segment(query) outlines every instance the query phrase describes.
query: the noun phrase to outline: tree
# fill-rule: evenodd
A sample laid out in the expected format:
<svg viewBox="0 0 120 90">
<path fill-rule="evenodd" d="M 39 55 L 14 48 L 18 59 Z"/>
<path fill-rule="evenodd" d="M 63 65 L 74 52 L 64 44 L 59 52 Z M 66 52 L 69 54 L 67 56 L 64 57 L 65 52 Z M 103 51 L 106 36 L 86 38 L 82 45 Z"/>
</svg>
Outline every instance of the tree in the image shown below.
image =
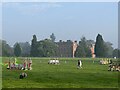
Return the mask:
<svg viewBox="0 0 120 90">
<path fill-rule="evenodd" d="M 105 57 L 106 53 L 106 49 L 103 38 L 102 37 L 99 33 L 96 38 L 95 49 L 96 58 L 97 57 Z"/>
<path fill-rule="evenodd" d="M 76 50 L 75 55 L 77 57 L 90 57 L 91 56 L 91 52 L 89 46 L 90 42 L 94 42 L 92 41 L 87 40 L 85 39 L 87 38 L 83 37 L 82 37 L 80 42 L 79 40 L 79 44 Z"/>
<path fill-rule="evenodd" d="M 82 37 L 80 42 L 79 43 L 80 56 L 81 57 L 86 57 L 86 48 L 87 50 L 86 38 L 84 37 Z"/>
<path fill-rule="evenodd" d="M 51 36 L 50 34 L 51 41 L 52 40 L 54 43 L 56 38 L 53 32 Z"/>
<path fill-rule="evenodd" d="M 94 44 L 95 44 L 94 40 L 87 40 L 86 43 L 88 47 L 89 47 Z"/>
<path fill-rule="evenodd" d="M 113 57 L 115 57 L 120 58 L 120 50 L 118 49 L 114 49 L 113 52 Z"/>
<path fill-rule="evenodd" d="M 112 43 L 108 42 L 103 42 L 105 43 L 106 55 L 104 56 L 108 57 L 112 57 L 113 55 L 113 50 Z"/>
<path fill-rule="evenodd" d="M 91 49 L 92 45 L 96 44 L 95 43 L 94 40 L 88 40 L 86 41 L 87 47 L 87 51 L 86 49 L 87 55 L 85 56 L 89 57 L 92 57 L 92 54 Z"/>
<path fill-rule="evenodd" d="M 27 42 L 20 42 L 19 44 L 22 50 L 21 51 L 21 56 L 29 56 L 30 54 L 30 49 L 31 47 L 29 43 Z"/>
<path fill-rule="evenodd" d="M 19 57 L 21 54 L 21 48 L 19 44 L 17 42 L 14 46 L 14 52 L 15 56 Z"/>
<path fill-rule="evenodd" d="M 46 57 L 55 56 L 55 53 L 57 45 L 55 43 L 48 39 L 44 39 L 46 40 L 42 40 L 38 42 L 38 52 L 40 57 Z"/>
<path fill-rule="evenodd" d="M 75 57 L 86 57 L 86 53 L 84 49 L 84 48 L 79 45 L 77 48 L 75 53 Z"/>
<path fill-rule="evenodd" d="M 13 56 L 14 55 L 14 51 L 12 47 L 11 48 L 9 44 L 6 44 L 8 43 L 4 40 L 0 40 L 0 47 L 3 49 L 0 51 L 0 55 L 3 56 Z"/>
<path fill-rule="evenodd" d="M 34 57 L 38 56 L 38 45 L 36 35 L 33 35 L 32 44 L 31 42 L 31 47 L 30 56 Z"/>
</svg>

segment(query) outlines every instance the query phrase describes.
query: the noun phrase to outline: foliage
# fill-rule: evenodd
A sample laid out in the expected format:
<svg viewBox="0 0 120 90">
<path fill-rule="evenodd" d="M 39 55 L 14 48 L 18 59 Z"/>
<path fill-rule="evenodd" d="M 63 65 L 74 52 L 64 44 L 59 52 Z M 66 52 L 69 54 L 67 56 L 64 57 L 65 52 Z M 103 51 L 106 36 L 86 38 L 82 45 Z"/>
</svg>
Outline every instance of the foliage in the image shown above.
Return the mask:
<svg viewBox="0 0 120 90">
<path fill-rule="evenodd" d="M 115 57 L 120 58 L 120 49 L 114 49 L 113 52 L 113 57 Z"/>
<path fill-rule="evenodd" d="M 86 54 L 84 48 L 82 46 L 78 46 L 76 51 L 75 54 L 76 57 L 86 57 Z"/>
<path fill-rule="evenodd" d="M 53 32 L 51 36 L 50 34 L 51 41 L 52 40 L 54 43 L 56 38 Z"/>
<path fill-rule="evenodd" d="M 78 57 L 91 57 L 91 53 L 90 48 L 91 44 L 95 42 L 91 40 L 87 40 L 85 39 L 87 38 L 83 37 L 82 37 L 80 42 L 79 40 L 79 44 L 75 53 L 75 56 Z"/>
<path fill-rule="evenodd" d="M 31 56 L 36 57 L 46 57 L 55 56 L 56 46 L 56 45 L 52 40 L 48 39 L 43 40 L 39 41 L 37 41 L 36 35 L 33 35 L 33 37 L 31 47 Z"/>
<path fill-rule="evenodd" d="M 104 43 L 104 39 L 103 41 L 102 35 L 98 34 L 96 38 L 95 49 L 96 58 L 97 57 L 105 57 L 106 53 L 107 50 L 105 49 L 107 49 Z"/>
<path fill-rule="evenodd" d="M 109 57 L 113 57 L 113 50 L 112 43 L 108 42 L 104 42 L 105 44 L 106 51 L 106 55 L 104 56 Z"/>
<path fill-rule="evenodd" d="M 55 53 L 57 46 L 55 43 L 48 39 L 44 39 L 46 40 L 42 40 L 38 42 L 38 53 L 39 55 L 38 56 L 42 57 L 46 57 L 55 56 Z"/>
<path fill-rule="evenodd" d="M 5 56 L 13 56 L 14 54 L 13 48 L 8 45 L 10 44 L 6 44 L 8 43 L 4 40 L 0 40 L 0 47 L 2 47 L 2 50 L 0 52 L 2 53 L 0 55 Z"/>
<path fill-rule="evenodd" d="M 56 38 L 53 32 L 50 36 L 50 39 L 48 39 L 37 41 L 37 39 L 36 35 L 33 35 L 33 39 L 32 40 L 31 45 L 27 42 L 19 42 L 19 44 L 21 48 L 21 56 L 25 56 L 40 57 L 72 57 L 72 42 L 71 40 L 67 40 L 67 42 L 65 42 L 61 40 L 59 41 L 61 42 L 55 42 L 55 38 Z M 103 37 L 102 39 L 102 35 L 98 34 L 98 36 L 96 38 L 96 43 L 93 41 L 95 40 L 88 40 L 84 37 L 82 37 L 78 44 L 78 46 L 76 50 L 75 55 L 77 57 L 91 57 L 91 52 L 90 48 L 92 44 L 95 44 L 95 49 L 95 53 L 97 57 L 114 57 L 114 56 L 118 57 L 119 53 L 116 52 L 120 52 L 115 50 L 113 51 L 112 43 L 108 42 L 104 42 Z M 5 56 L 14 56 L 14 48 L 8 45 L 6 41 L 2 40 L 0 40 L 0 47 L 2 47 L 2 49 L 0 53 L 1 57 L 2 55 Z"/>
<path fill-rule="evenodd" d="M 17 42 L 14 46 L 14 52 L 15 56 L 19 57 L 21 54 L 21 48 L 19 44 Z"/>
<path fill-rule="evenodd" d="M 37 39 L 36 35 L 33 35 L 32 44 L 31 42 L 31 47 L 30 56 L 34 57 L 38 56 L 38 48 Z"/>
<path fill-rule="evenodd" d="M 30 49 L 31 47 L 29 43 L 27 42 L 19 42 L 19 44 L 21 48 L 21 56 L 30 56 Z"/>
<path fill-rule="evenodd" d="M 56 44 L 56 52 L 55 50 L 56 54 L 55 52 L 55 57 L 72 57 L 72 50 L 73 46 L 72 48 L 73 42 L 70 40 L 65 41 L 67 42 L 60 40 L 59 42 L 55 42 Z"/>
</svg>

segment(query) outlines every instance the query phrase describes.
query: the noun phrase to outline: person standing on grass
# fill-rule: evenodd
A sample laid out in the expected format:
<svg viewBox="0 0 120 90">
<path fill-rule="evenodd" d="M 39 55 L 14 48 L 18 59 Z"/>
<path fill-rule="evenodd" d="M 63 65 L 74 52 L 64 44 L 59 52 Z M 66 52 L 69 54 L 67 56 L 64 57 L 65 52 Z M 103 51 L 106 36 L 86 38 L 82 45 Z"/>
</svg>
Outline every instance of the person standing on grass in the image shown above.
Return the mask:
<svg viewBox="0 0 120 90">
<path fill-rule="evenodd" d="M 10 58 L 8 64 L 7 69 L 11 69 L 11 67 Z"/>
<path fill-rule="evenodd" d="M 113 61 L 111 59 L 109 62 L 109 67 L 108 71 L 111 71 L 113 66 Z"/>
<path fill-rule="evenodd" d="M 26 70 L 27 66 L 27 61 L 25 59 L 23 65 L 23 70 Z"/>
<path fill-rule="evenodd" d="M 31 71 L 32 69 L 32 59 L 30 57 L 29 61 L 29 65 Z"/>
<path fill-rule="evenodd" d="M 82 61 L 80 60 L 78 60 L 78 64 L 77 67 L 78 65 L 77 69 L 82 68 Z"/>
</svg>

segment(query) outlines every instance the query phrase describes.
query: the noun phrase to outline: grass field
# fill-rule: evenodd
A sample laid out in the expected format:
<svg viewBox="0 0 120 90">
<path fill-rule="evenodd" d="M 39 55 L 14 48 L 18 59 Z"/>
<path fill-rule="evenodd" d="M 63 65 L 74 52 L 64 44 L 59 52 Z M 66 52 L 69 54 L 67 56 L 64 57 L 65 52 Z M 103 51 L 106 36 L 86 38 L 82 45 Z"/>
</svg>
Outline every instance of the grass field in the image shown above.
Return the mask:
<svg viewBox="0 0 120 90">
<path fill-rule="evenodd" d="M 82 59 L 83 67 L 82 69 L 77 69 L 77 58 L 74 59 L 70 58 L 60 58 L 60 65 L 51 65 L 47 64 L 49 59 L 50 58 L 32 58 L 33 63 L 32 67 L 33 69 L 29 71 L 17 70 L 7 70 L 5 65 L 2 68 L 2 87 L 5 88 L 118 88 L 118 72 L 113 72 L 107 71 L 108 69 L 108 65 L 100 65 L 99 62 L 100 59 L 96 59 L 94 63 L 93 62 L 91 58 L 84 58 Z M 26 72 L 28 75 L 28 77 L 21 80 L 20 78 L 19 80 L 19 74 L 22 72 Z M 4 57 L 2 61 L 4 62 L 8 61 L 8 57 Z M 20 58 L 17 59 L 20 61 Z M 65 62 L 66 60 L 66 64 Z"/>
</svg>

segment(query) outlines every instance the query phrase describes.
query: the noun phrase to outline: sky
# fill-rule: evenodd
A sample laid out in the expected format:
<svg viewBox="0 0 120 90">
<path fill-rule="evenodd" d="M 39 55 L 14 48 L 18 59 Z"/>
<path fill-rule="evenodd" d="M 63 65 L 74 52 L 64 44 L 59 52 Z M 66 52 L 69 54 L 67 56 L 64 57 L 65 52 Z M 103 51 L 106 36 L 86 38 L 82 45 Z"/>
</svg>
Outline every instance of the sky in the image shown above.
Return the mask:
<svg viewBox="0 0 120 90">
<path fill-rule="evenodd" d="M 95 41 L 98 34 L 98 33 L 102 35 L 104 40 L 104 41 L 113 43 L 113 47 L 116 48 L 118 47 L 118 3 L 116 2 L 20 2 L 12 2 L 6 2 L 2 4 L 2 39 L 8 41 L 6 42 L 12 46 L 17 42 L 27 42 L 25 41 L 31 42 L 32 38 L 34 34 L 36 35 L 38 40 L 49 38 L 49 36 L 53 33 L 54 33 L 56 37 L 56 41 L 62 40 L 67 41 L 65 40 L 70 40 L 74 41 L 75 40 L 80 41 L 81 36 L 85 36 L 87 40 L 91 39 Z"/>
</svg>

